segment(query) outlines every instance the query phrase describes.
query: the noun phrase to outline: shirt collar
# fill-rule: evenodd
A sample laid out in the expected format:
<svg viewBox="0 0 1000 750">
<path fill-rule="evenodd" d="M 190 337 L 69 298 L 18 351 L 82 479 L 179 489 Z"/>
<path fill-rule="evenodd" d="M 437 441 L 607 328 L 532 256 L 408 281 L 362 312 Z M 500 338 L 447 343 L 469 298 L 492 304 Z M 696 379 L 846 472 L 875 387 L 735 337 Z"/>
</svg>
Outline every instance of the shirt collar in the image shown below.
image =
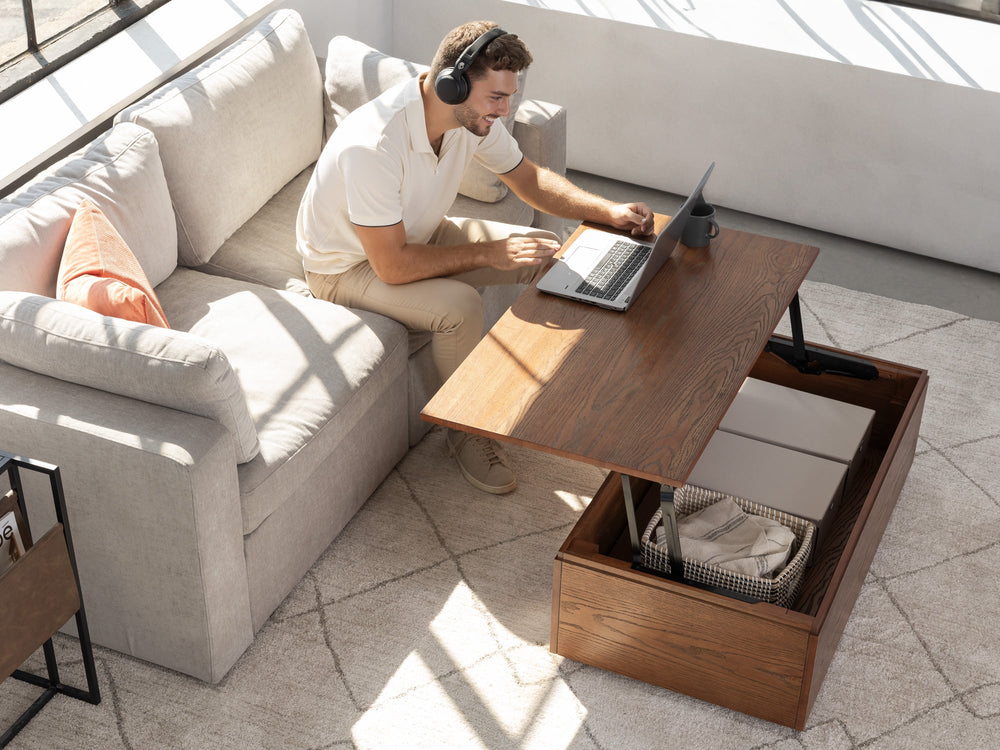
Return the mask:
<svg viewBox="0 0 1000 750">
<path fill-rule="evenodd" d="M 433 154 L 434 153 L 428 138 L 425 115 L 421 93 L 421 82 L 428 74 L 424 73 L 408 82 L 404 91 L 406 120 L 412 149 L 416 152 Z"/>
</svg>

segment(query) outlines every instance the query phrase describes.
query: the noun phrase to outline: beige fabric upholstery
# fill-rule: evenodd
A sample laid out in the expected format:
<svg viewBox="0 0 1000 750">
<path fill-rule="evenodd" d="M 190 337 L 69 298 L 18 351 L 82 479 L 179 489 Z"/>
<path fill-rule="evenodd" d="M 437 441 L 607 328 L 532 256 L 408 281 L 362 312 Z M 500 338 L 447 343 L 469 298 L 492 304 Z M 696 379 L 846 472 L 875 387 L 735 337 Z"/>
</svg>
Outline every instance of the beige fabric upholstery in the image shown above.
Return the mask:
<svg viewBox="0 0 1000 750">
<path fill-rule="evenodd" d="M 208 261 L 228 237 L 256 213 L 277 191 L 318 157 L 322 142 L 322 85 L 317 62 L 299 14 L 286 10 L 277 12 L 234 45 L 194 71 L 168 83 L 141 102 L 125 110 L 115 119 L 137 122 L 155 132 L 177 220 L 180 263 L 196 267 Z M 197 122 L 196 136 L 191 123 Z"/>
<path fill-rule="evenodd" d="M 510 200 L 501 201 L 496 203 L 485 203 L 459 193 L 449 211 L 449 215 L 459 217 L 479 217 L 488 214 L 491 220 L 509 224 L 524 226 L 531 226 L 535 217 L 535 212 L 532 208 L 511 193 Z"/>
<path fill-rule="evenodd" d="M 381 316 L 351 310 L 316 299 L 182 268 L 156 290 L 173 324 L 207 340 L 216 341 L 239 376 L 260 442 L 260 453 L 238 469 L 245 534 L 250 532 L 279 507 L 330 454 L 331 450 L 372 407 L 406 368 L 407 336 L 401 325 Z M 395 462 L 405 450 L 405 414 L 399 413 L 377 427 Z M 336 487 L 327 487 L 328 498 L 337 498 L 340 493 Z"/>
<path fill-rule="evenodd" d="M 0 358 L 12 365 L 74 383 L 207 417 L 221 423 L 233 437 L 239 463 L 248 461 L 259 452 L 257 433 L 247 406 L 242 386 L 223 351 L 213 342 L 181 330 L 166 329 L 102 315 L 71 303 L 19 292 L 0 292 Z"/>
<path fill-rule="evenodd" d="M 296 486 L 263 522 L 245 537 L 246 564 L 250 595 L 252 623 L 258 630 L 279 604 L 403 457 L 407 451 L 406 422 L 400 417 L 406 412 L 406 369 L 398 366 L 405 353 L 405 344 L 386 352 L 382 366 L 369 378 L 367 389 L 351 397 L 318 435 L 288 461 L 279 476 L 270 477 L 255 489 L 259 503 L 260 494 L 280 485 L 292 477 Z M 246 474 L 254 468 L 249 464 L 241 468 L 241 484 L 249 483 Z M 400 343 L 406 339 L 399 326 Z M 359 313 L 365 321 L 368 314 Z M 244 507 L 249 500 L 243 496 Z"/>
<path fill-rule="evenodd" d="M 81 150 L 58 163 L 17 192 L 0 201 L 0 289 L 21 291 L 55 297 L 57 272 L 72 219 L 82 199 L 87 198 L 105 214 L 133 252 L 153 286 L 170 275 L 177 263 L 176 230 L 165 178 L 155 139 L 149 131 L 131 124 L 124 124 L 109 131 Z"/>
<path fill-rule="evenodd" d="M 311 165 L 283 188 L 253 217 L 230 237 L 205 265 L 199 266 L 198 270 L 264 285 L 276 289 L 291 291 L 304 296 L 311 296 L 302 268 L 302 259 L 296 249 L 296 214 L 313 169 Z"/>
<path fill-rule="evenodd" d="M 137 104 L 54 184 L 44 177 L 23 190 L 33 197 L 13 208 L 0 201 L 0 288 L 8 288 L 0 329 L 0 422 L 6 450 L 60 465 L 89 622 L 94 642 L 212 682 L 222 679 L 272 612 L 405 453 L 408 442 L 430 427 L 418 414 L 436 385 L 422 379 L 428 348 L 409 347 L 406 328 L 387 318 L 309 299 L 306 290 L 294 244 L 294 217 L 309 169 L 319 154 L 323 130 L 323 89 L 315 56 L 295 12 L 279 10 L 221 54 Z M 33 295 L 53 295 L 59 259 L 72 214 L 81 197 L 89 197 L 111 218 L 140 259 L 175 330 L 165 331 L 86 314 L 86 310 Z M 515 133 L 529 159 L 558 168 L 565 163 L 565 121 L 560 108 L 544 104 L 533 113 L 525 101 L 519 109 Z M 205 416 L 183 411 L 201 403 L 232 410 L 233 425 L 223 426 L 224 413 Z M 251 454 L 240 431 L 248 418 L 260 447 L 250 461 L 236 463 Z M 484 218 L 494 218 L 517 197 L 510 194 L 497 204 L 475 204 Z M 179 249 L 196 269 L 177 267 Z M 155 128 L 157 136 L 126 120 L 134 118 Z M 28 511 L 47 519 L 43 502 Z M 242 393 L 227 391 L 233 375 Z M 198 341 L 201 360 L 187 348 Z"/>
<path fill-rule="evenodd" d="M 253 638 L 232 437 L 217 421 L 63 381 L 0 362 L 0 434 L 4 434 L 4 451 L 55 463 L 60 467 L 89 628 L 95 643 L 214 682 L 222 678 Z M 26 488 L 29 516 L 43 530 L 54 519 L 47 489 Z"/>
</svg>

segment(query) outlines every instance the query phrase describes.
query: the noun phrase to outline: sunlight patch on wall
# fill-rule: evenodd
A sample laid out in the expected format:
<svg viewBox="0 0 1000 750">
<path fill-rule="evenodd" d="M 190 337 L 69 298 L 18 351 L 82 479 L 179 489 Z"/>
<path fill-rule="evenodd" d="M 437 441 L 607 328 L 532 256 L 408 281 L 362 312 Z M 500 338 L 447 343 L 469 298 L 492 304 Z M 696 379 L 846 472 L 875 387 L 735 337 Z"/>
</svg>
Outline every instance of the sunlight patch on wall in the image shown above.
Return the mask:
<svg viewBox="0 0 1000 750">
<path fill-rule="evenodd" d="M 652 0 L 504 0 L 514 4 L 661 29 L 693 36 L 746 45 L 971 87 L 1000 91 L 1000 66 L 995 66 L 995 50 L 1000 47 L 1000 24 L 871 0 Z"/>
</svg>

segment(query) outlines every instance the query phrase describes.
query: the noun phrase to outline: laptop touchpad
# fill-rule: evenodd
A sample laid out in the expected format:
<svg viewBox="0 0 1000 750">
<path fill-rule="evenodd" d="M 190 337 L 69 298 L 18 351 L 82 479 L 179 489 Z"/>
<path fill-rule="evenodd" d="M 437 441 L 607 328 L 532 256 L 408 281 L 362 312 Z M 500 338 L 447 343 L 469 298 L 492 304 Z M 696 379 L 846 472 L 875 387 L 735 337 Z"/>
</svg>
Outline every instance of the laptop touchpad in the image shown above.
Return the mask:
<svg viewBox="0 0 1000 750">
<path fill-rule="evenodd" d="M 604 248 L 597 248 L 585 246 L 577 246 L 574 250 L 571 257 L 565 259 L 568 266 L 574 271 L 582 276 L 586 276 L 607 250 Z"/>
</svg>

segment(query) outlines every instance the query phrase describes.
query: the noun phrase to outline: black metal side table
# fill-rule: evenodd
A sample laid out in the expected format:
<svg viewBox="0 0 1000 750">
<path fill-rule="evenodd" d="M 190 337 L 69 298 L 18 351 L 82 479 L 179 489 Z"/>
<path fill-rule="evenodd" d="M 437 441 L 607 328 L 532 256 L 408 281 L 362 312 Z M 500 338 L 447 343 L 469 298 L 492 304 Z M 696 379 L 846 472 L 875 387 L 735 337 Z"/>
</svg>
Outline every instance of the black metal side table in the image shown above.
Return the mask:
<svg viewBox="0 0 1000 750">
<path fill-rule="evenodd" d="M 10 490 L 0 497 L 0 519 L 13 512 L 25 552 L 0 574 L 0 682 L 10 676 L 43 688 L 44 692 L 14 722 L 0 737 L 0 747 L 6 746 L 57 693 L 95 704 L 99 703 L 101 698 L 73 549 L 60 474 L 57 466 L 0 452 L 0 476 L 6 475 Z M 21 478 L 22 469 L 48 475 L 57 522 L 36 541 L 32 537 L 25 504 Z M 52 637 L 74 615 L 76 623 L 87 683 L 87 691 L 63 684 L 60 680 Z M 47 670 L 47 676 L 31 674 L 18 668 L 40 645 L 43 649 Z"/>
</svg>

